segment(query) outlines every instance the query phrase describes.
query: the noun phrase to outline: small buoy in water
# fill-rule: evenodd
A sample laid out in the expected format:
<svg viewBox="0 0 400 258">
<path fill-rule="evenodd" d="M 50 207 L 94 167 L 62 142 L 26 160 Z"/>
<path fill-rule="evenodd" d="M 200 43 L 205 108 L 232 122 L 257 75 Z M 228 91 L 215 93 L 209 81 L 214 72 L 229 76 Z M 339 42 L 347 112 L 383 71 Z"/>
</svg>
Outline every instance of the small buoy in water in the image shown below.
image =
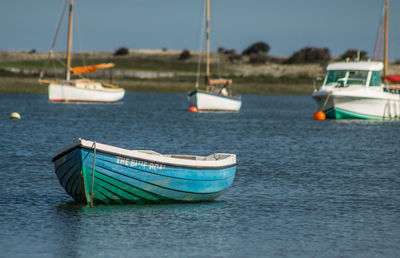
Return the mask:
<svg viewBox="0 0 400 258">
<path fill-rule="evenodd" d="M 10 119 L 14 119 L 18 120 L 22 118 L 21 117 L 19 113 L 15 112 L 11 113 L 9 117 Z"/>
<path fill-rule="evenodd" d="M 313 119 L 316 120 L 325 120 L 326 116 L 324 112 L 322 110 L 318 110 L 320 111 L 315 112 L 313 116 Z"/>
<path fill-rule="evenodd" d="M 190 108 L 189 106 L 189 111 L 192 112 L 198 112 L 198 111 L 197 107 L 193 106 L 191 106 Z"/>
</svg>

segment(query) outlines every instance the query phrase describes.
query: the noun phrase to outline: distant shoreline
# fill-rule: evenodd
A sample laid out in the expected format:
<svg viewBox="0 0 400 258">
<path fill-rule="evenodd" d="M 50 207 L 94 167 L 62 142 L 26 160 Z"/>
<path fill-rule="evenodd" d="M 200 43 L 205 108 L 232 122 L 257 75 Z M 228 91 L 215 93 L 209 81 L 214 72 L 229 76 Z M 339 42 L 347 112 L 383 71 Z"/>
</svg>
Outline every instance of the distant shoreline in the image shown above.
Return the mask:
<svg viewBox="0 0 400 258">
<path fill-rule="evenodd" d="M 198 52 L 191 52 L 191 57 L 183 61 L 179 59 L 180 51 L 170 50 L 130 50 L 128 55 L 114 57 L 113 52 L 73 52 L 73 60 L 78 63 L 77 66 L 84 65 L 81 60 L 86 59 L 85 64 L 112 62 L 117 64 L 112 73 L 108 70 L 104 70 L 86 77 L 107 82 L 111 79 L 116 84 L 130 92 L 154 92 L 185 93 L 190 92 L 194 88 L 198 63 Z M 238 94 L 311 94 L 315 87 L 313 78 L 325 76 L 324 67 L 318 64 L 289 65 L 275 62 L 267 62 L 263 64 L 251 64 L 242 60 L 233 62 L 229 61 L 224 55 L 213 53 L 211 61 L 213 71 L 219 71 L 219 76 L 233 79 L 234 91 Z M 21 51 L 0 51 L 0 93 L 36 93 L 43 94 L 47 93 L 47 86 L 38 84 L 39 74 L 47 58 L 49 53 L 33 53 Z M 46 75 L 51 78 L 63 78 L 66 70 L 60 65 L 49 64 L 51 68 Z M 400 73 L 400 65 L 391 65 L 388 72 L 395 73 Z M 54 53 L 57 58 L 62 59 L 65 53 Z M 200 84 L 205 81 L 201 77 Z"/>
</svg>

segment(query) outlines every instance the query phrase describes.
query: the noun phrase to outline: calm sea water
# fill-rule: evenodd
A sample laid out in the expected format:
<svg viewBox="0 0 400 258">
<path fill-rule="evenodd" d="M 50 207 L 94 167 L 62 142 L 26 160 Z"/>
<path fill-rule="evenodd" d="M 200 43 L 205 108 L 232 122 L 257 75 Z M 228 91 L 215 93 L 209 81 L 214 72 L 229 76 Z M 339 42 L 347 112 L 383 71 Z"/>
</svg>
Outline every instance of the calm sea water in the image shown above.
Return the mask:
<svg viewBox="0 0 400 258">
<path fill-rule="evenodd" d="M 187 102 L 185 94 L 164 94 L 128 93 L 122 103 L 107 105 L 49 104 L 46 95 L 0 95 L 0 257 L 7 257 L 206 257 L 400 257 L 400 122 L 346 121 L 312 121 L 315 106 L 310 96 L 266 96 L 244 95 L 242 112 L 230 114 L 200 114 L 187 112 Z M 51 160 L 56 151 L 80 137 L 131 149 L 150 149 L 164 153 L 193 154 L 207 155 L 216 152 L 236 153 L 238 161 L 236 178 L 231 188 L 215 202 L 194 204 L 107 206 L 91 208 L 75 205 L 59 184 Z M 19 121 L 7 119 L 11 112 L 19 112 L 23 118 Z"/>
</svg>

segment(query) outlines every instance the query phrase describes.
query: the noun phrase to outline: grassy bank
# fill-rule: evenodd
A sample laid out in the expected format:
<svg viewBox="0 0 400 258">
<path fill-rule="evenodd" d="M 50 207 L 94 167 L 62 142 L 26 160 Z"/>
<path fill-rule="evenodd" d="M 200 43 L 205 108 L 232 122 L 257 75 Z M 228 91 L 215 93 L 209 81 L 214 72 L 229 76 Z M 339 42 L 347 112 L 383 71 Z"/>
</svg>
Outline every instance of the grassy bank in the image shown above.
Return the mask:
<svg viewBox="0 0 400 258">
<path fill-rule="evenodd" d="M 47 93 L 47 89 L 46 85 L 40 85 L 37 78 L 11 77 L 0 77 L 0 93 L 27 93 L 42 94 Z"/>
<path fill-rule="evenodd" d="M 153 92 L 176 93 L 187 93 L 194 90 L 195 78 L 186 78 L 169 78 L 147 79 L 114 80 L 114 83 L 125 89 L 128 92 Z M 313 86 L 312 83 L 306 84 L 305 83 L 301 84 L 270 83 L 261 81 L 247 81 L 244 79 L 237 81 L 234 85 L 234 92 L 238 94 L 311 94 L 313 90 Z M 37 78 L 33 77 L 18 77 L 2 76 L 0 82 L 0 93 L 28 93 L 43 94 L 47 93 L 47 89 L 46 84 L 40 85 Z"/>
<path fill-rule="evenodd" d="M 194 75 L 197 70 L 198 55 L 194 53 L 189 59 L 179 60 L 179 52 L 175 51 L 159 52 L 149 52 L 133 51 L 130 55 L 114 57 L 111 52 L 93 52 L 74 54 L 74 66 L 112 62 L 116 64 L 115 70 L 126 71 L 141 71 L 153 73 L 174 73 L 173 77 L 163 76 L 152 78 L 144 78 L 121 76 L 113 78 L 113 82 L 129 92 L 159 92 L 186 93 L 193 90 L 196 78 Z M 212 58 L 211 71 L 218 72 L 218 76 L 233 78 L 234 92 L 238 94 L 310 94 L 313 90 L 313 75 L 321 73 L 321 66 L 286 66 L 274 64 L 252 65 L 241 63 L 232 63 L 220 56 L 214 54 Z M 38 81 L 38 71 L 43 67 L 47 57 L 47 53 L 38 53 L 34 54 L 13 52 L 3 52 L 0 56 L 0 93 L 47 93 L 47 85 L 40 85 Z M 9 68 L 30 69 L 34 72 L 30 74 L 10 70 Z M 50 63 L 49 68 L 63 69 L 62 64 Z M 58 53 L 59 58 L 62 59 L 63 53 Z"/>
</svg>

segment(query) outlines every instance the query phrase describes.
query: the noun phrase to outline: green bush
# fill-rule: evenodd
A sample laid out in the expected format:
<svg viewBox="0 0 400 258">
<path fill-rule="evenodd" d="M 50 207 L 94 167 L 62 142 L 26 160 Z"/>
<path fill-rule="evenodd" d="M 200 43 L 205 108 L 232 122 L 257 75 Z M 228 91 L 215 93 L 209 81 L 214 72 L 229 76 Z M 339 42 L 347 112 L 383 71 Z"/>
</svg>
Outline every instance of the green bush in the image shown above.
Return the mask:
<svg viewBox="0 0 400 258">
<path fill-rule="evenodd" d="M 355 60 L 357 58 L 358 54 L 358 50 L 356 49 L 350 49 L 345 52 L 345 53 L 341 55 L 341 58 L 344 60 L 348 59 L 347 58 Z M 365 51 L 360 51 L 360 60 L 366 60 L 368 59 L 367 52 Z"/>
<path fill-rule="evenodd" d="M 330 50 L 327 48 L 305 47 L 293 53 L 284 63 L 289 64 L 310 64 L 314 63 L 325 64 L 331 59 Z"/>
<path fill-rule="evenodd" d="M 269 52 L 270 48 L 270 47 L 267 43 L 263 42 L 257 42 L 246 48 L 242 53 L 242 55 L 252 55 L 265 54 L 265 55 Z"/>
<path fill-rule="evenodd" d="M 182 61 L 189 59 L 191 56 L 191 54 L 189 50 L 185 49 L 181 52 L 181 53 L 179 57 L 179 60 L 184 60 Z"/>
<path fill-rule="evenodd" d="M 125 47 L 122 47 L 118 49 L 114 52 L 114 56 L 128 55 L 129 53 L 129 49 Z"/>
</svg>

